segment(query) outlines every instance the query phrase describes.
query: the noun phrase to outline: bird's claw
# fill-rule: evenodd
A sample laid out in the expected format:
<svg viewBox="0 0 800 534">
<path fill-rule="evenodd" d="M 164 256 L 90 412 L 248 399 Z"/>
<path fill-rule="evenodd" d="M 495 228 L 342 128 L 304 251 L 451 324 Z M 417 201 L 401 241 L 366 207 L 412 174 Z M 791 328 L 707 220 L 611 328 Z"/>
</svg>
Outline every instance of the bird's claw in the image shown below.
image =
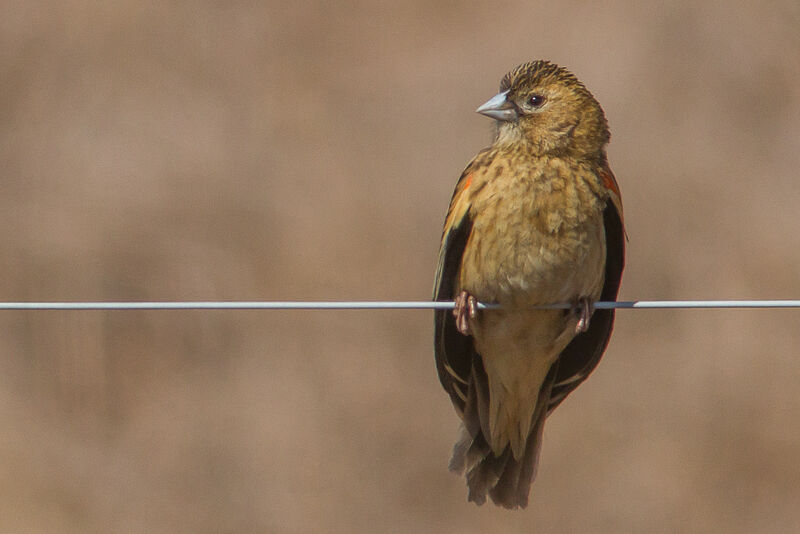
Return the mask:
<svg viewBox="0 0 800 534">
<path fill-rule="evenodd" d="M 588 331 L 590 319 L 594 311 L 594 303 L 585 297 L 578 298 L 578 300 L 573 310 L 578 314 L 578 321 L 575 327 L 575 333 L 577 334 Z"/>
<path fill-rule="evenodd" d="M 455 305 L 453 312 L 457 329 L 463 335 L 471 335 L 471 330 L 469 324 L 469 319 L 475 319 L 477 315 L 477 299 L 466 290 L 462 290 L 455 299 Z"/>
</svg>

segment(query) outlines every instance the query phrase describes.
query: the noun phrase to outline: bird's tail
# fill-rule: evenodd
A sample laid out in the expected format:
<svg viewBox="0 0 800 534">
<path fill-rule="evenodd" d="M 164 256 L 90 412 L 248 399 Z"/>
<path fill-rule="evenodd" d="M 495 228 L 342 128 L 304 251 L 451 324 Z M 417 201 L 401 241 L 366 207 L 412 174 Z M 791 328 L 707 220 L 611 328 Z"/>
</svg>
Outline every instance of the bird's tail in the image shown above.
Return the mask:
<svg viewBox="0 0 800 534">
<path fill-rule="evenodd" d="M 508 509 L 526 508 L 530 487 L 535 477 L 541 445 L 544 424 L 547 414 L 547 408 L 553 381 L 555 375 L 551 369 L 538 397 L 530 432 L 526 442 L 524 454 L 516 460 L 509 444 L 500 456 L 494 454 L 483 434 L 475 425 L 462 424 L 461 434 L 455 445 L 449 466 L 450 470 L 461 474 L 465 474 L 469 491 L 468 500 L 479 505 L 485 504 L 488 493 L 494 503 Z M 468 429 L 473 427 L 473 433 Z"/>
</svg>

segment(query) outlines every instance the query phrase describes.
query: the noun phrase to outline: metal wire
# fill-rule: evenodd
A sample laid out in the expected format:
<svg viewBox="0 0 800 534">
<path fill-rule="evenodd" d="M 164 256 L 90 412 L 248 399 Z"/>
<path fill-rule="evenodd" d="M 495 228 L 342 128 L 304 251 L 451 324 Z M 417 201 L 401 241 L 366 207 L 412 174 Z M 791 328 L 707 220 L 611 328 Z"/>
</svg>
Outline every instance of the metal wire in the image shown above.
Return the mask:
<svg viewBox="0 0 800 534">
<path fill-rule="evenodd" d="M 406 301 L 153 301 L 149 302 L 0 302 L 0 310 L 375 310 L 422 309 L 454 309 L 454 302 Z M 635 301 L 601 302 L 595 303 L 595 309 L 721 309 L 744 308 L 800 308 L 800 300 L 673 300 L 671 301 Z M 570 303 L 558 303 L 550 305 L 534 307 L 534 309 L 568 309 L 575 305 Z M 498 309 L 500 305 L 479 303 L 478 309 Z"/>
</svg>

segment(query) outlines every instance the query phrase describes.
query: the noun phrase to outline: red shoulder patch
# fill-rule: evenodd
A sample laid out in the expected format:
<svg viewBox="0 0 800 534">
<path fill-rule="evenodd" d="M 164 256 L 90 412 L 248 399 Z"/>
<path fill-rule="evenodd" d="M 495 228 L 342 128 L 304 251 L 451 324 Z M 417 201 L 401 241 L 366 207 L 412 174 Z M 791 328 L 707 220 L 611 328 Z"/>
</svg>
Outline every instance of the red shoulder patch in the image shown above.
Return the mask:
<svg viewBox="0 0 800 534">
<path fill-rule="evenodd" d="M 619 197 L 621 197 L 620 191 L 614 175 L 610 168 L 607 165 L 601 168 L 599 173 L 603 181 L 603 185 L 608 189 L 614 193 Z"/>
<path fill-rule="evenodd" d="M 465 190 L 471 185 L 472 179 L 472 172 L 465 177 L 465 178 L 463 182 L 462 189 Z"/>
<path fill-rule="evenodd" d="M 604 186 L 609 192 L 609 198 L 617 211 L 624 228 L 624 215 L 620 190 L 614 174 L 606 162 L 600 169 L 598 173 L 602 180 Z"/>
</svg>

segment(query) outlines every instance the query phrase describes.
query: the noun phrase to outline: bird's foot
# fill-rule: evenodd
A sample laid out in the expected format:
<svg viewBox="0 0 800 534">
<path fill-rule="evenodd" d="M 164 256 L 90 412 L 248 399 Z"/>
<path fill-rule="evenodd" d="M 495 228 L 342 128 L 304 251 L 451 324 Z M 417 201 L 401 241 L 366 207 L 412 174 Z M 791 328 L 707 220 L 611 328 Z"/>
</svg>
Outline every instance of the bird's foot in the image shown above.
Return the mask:
<svg viewBox="0 0 800 534">
<path fill-rule="evenodd" d="M 588 331 L 590 319 L 594 311 L 594 303 L 585 297 L 580 297 L 572 310 L 578 315 L 578 321 L 575 327 L 575 333 L 577 334 Z"/>
<path fill-rule="evenodd" d="M 453 310 L 453 314 L 455 318 L 456 327 L 460 333 L 466 336 L 471 334 L 471 330 L 469 324 L 469 319 L 475 319 L 477 315 L 477 299 L 466 290 L 462 290 L 455 299 L 455 306 Z"/>
</svg>

